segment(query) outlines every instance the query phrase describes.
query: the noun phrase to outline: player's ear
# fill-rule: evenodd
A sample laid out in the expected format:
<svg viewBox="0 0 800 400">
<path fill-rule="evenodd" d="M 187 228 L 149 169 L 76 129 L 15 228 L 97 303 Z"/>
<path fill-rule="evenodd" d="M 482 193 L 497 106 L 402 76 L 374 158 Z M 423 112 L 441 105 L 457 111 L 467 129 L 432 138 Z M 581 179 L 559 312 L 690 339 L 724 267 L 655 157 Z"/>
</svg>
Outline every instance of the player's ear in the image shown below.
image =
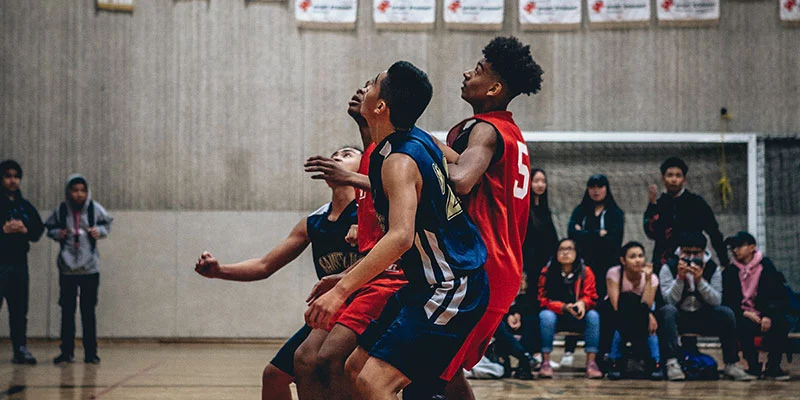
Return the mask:
<svg viewBox="0 0 800 400">
<path fill-rule="evenodd" d="M 388 108 L 388 107 L 384 100 L 378 100 L 375 107 L 374 112 L 376 115 L 380 115 L 385 112 Z"/>
<path fill-rule="evenodd" d="M 497 81 L 488 89 L 487 94 L 489 96 L 497 96 L 501 93 L 503 89 L 503 84 L 499 81 Z"/>
</svg>

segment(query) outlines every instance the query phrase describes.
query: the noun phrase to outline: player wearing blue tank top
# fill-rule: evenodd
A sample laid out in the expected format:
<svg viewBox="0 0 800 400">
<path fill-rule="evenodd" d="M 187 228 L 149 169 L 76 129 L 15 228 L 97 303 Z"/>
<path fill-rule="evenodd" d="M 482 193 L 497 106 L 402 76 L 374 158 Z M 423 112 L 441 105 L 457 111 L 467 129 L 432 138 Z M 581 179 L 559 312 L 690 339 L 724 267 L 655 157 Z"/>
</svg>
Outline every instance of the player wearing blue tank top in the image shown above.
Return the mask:
<svg viewBox="0 0 800 400">
<path fill-rule="evenodd" d="M 332 289 L 312 302 L 305 315 L 309 326 L 324 326 L 348 296 L 396 260 L 403 269 L 409 283 L 389 302 L 381 315 L 359 339 L 359 347 L 348 359 L 346 368 L 352 378 L 357 398 L 370 399 L 391 399 L 412 381 L 438 378 L 485 311 L 489 295 L 488 282 L 482 266 L 486 259 L 486 249 L 475 226 L 471 223 L 448 183 L 446 166 L 441 152 L 428 134 L 413 126 L 431 99 L 432 89 L 426 74 L 408 62 L 400 61 L 380 74 L 366 92 L 361 111 L 368 123 L 373 140 L 378 145 L 370 161 L 370 178 L 376 210 L 386 234 L 365 257 Z"/>
<path fill-rule="evenodd" d="M 346 238 L 351 226 L 357 223 L 357 209 L 353 187 L 328 183 L 332 191 L 332 201 L 298 222 L 286 239 L 260 259 L 253 259 L 234 264 L 222 264 L 209 252 L 203 252 L 194 268 L 203 277 L 237 281 L 253 281 L 266 279 L 295 259 L 311 244 L 315 269 L 319 278 L 342 272 L 360 258 L 354 238 Z M 289 339 L 265 368 L 262 377 L 262 400 L 292 400 L 290 385 L 294 379 L 294 368 L 293 359 L 295 351 L 311 332 L 311 328 L 305 325 Z M 344 168 L 356 172 L 360 164 L 361 150 L 350 147 L 344 147 L 334 153 L 331 157 Z"/>
</svg>

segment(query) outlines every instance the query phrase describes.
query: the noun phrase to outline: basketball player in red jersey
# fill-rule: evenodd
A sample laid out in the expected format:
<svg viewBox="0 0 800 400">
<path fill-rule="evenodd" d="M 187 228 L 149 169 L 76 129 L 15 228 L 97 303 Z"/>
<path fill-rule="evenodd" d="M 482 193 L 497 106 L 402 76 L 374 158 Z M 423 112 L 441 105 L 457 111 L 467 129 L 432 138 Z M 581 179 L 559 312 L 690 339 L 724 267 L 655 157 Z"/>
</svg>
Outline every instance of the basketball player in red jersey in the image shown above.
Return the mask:
<svg viewBox="0 0 800 400">
<path fill-rule="evenodd" d="M 315 329 L 295 354 L 295 369 L 298 394 L 301 399 L 349 399 L 353 397 L 344 370 L 345 362 L 357 345 L 357 339 L 373 319 L 377 319 L 389 298 L 407 282 L 402 271 L 391 265 L 385 271 L 354 293 L 332 318 L 333 324 L 328 332 Z M 311 179 L 325 179 L 329 184 L 354 186 L 358 207 L 358 224 L 348 237 L 357 236 L 359 253 L 365 254 L 373 248 L 383 234 L 378 222 L 371 194 L 369 178 L 369 159 L 376 146 L 373 142 L 365 118 L 359 113 L 366 88 L 373 83 L 369 80 L 363 87 L 358 89 L 348 103 L 348 113 L 357 123 L 365 150 L 357 173 L 343 168 L 331 158 L 316 156 L 307 160 L 305 167 L 307 172 L 317 173 Z M 309 301 L 336 284 L 341 277 L 332 275 L 317 285 L 309 297 Z"/>
<path fill-rule="evenodd" d="M 513 302 L 520 286 L 522 273 L 522 244 L 525 237 L 530 207 L 529 185 L 530 179 L 530 163 L 528 149 L 520 130 L 507 109 L 510 102 L 520 94 L 535 94 L 540 90 L 543 71 L 531 56 L 530 49 L 513 37 L 496 37 L 483 50 L 483 57 L 472 70 L 464 72 L 461 97 L 473 107 L 474 115 L 454 126 L 448 133 L 447 144 L 452 150 L 446 152 L 450 178 L 466 206 L 469 215 L 480 231 L 488 252 L 488 259 L 484 267 L 489 277 L 490 297 L 487 311 L 467 339 L 460 351 L 440 378 L 448 383 L 446 389 L 447 399 L 473 399 L 474 395 L 463 374 L 463 368 L 471 369 L 482 357 L 497 327 Z M 410 398 L 432 398 L 434 386 L 415 394 L 415 387 L 406 388 Z"/>
</svg>

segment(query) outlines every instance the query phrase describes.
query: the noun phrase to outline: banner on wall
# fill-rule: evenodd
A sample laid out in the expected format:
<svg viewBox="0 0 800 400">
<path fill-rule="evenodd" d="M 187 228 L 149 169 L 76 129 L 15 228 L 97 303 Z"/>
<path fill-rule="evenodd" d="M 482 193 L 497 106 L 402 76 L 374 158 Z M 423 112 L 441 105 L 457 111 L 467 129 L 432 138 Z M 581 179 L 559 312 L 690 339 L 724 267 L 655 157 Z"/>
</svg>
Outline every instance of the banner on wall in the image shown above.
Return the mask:
<svg viewBox="0 0 800 400">
<path fill-rule="evenodd" d="M 134 8 L 133 0 L 97 0 L 96 7 L 100 10 L 118 11 L 133 12 Z"/>
<path fill-rule="evenodd" d="M 330 29 L 354 29 L 356 24 L 357 12 L 358 4 L 357 0 L 295 0 L 295 15 L 298 26 L 307 28 Z"/>
<path fill-rule="evenodd" d="M 613 28 L 620 27 L 628 28 L 631 27 L 644 27 L 649 25 L 651 15 L 650 4 L 650 0 L 586 0 L 589 21 L 592 26 Z"/>
<path fill-rule="evenodd" d="M 779 0 L 780 12 L 779 10 L 780 19 L 783 24 L 793 26 L 800 26 L 800 0 Z"/>
<path fill-rule="evenodd" d="M 717 25 L 719 21 L 720 9 L 720 5 L 719 0 L 656 0 L 657 10 L 657 18 L 660 26 L 710 26 Z"/>
<path fill-rule="evenodd" d="M 581 22 L 581 0 L 519 0 L 519 20 L 521 30 L 566 30 L 579 29 Z"/>
<path fill-rule="evenodd" d="M 502 30 L 504 11 L 504 0 L 445 0 L 443 7 L 443 17 L 446 27 L 452 29 L 475 30 Z"/>
<path fill-rule="evenodd" d="M 378 29 L 417 30 L 431 29 L 434 27 L 436 10 L 436 0 L 373 0 L 373 19 Z"/>
</svg>

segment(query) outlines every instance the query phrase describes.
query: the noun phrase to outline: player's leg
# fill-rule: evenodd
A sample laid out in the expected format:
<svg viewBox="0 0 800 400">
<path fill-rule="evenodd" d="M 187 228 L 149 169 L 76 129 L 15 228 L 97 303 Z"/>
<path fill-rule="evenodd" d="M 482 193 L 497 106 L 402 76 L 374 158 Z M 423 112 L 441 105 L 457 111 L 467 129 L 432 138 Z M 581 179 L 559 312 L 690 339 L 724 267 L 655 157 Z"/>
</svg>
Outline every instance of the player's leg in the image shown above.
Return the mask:
<svg viewBox="0 0 800 400">
<path fill-rule="evenodd" d="M 307 339 L 300 345 L 294 355 L 295 380 L 299 397 L 305 400 L 320 399 L 319 395 L 323 392 L 315 375 L 317 362 L 317 355 L 328 334 L 327 331 L 320 329 L 314 329 L 309 335 Z"/>
<path fill-rule="evenodd" d="M 262 376 L 262 400 L 292 400 L 290 385 L 293 382 L 294 378 L 271 363 L 265 367 Z"/>
<path fill-rule="evenodd" d="M 397 394 L 412 381 L 392 365 L 384 361 L 371 356 L 364 365 L 356 380 L 356 388 L 357 398 L 383 400 L 397 399 Z"/>
<path fill-rule="evenodd" d="M 308 326 L 304 325 L 286 342 L 271 361 L 265 368 L 262 375 L 262 400 L 291 400 L 291 394 L 290 385 L 294 380 L 294 353 L 313 330 Z"/>
<path fill-rule="evenodd" d="M 336 324 L 331 331 L 317 354 L 317 368 L 316 375 L 325 394 L 326 399 L 350 399 L 350 385 L 345 372 L 345 364 L 348 358 L 357 346 L 357 341 L 358 337 L 356 332 L 345 326 L 340 324 Z"/>
</svg>

